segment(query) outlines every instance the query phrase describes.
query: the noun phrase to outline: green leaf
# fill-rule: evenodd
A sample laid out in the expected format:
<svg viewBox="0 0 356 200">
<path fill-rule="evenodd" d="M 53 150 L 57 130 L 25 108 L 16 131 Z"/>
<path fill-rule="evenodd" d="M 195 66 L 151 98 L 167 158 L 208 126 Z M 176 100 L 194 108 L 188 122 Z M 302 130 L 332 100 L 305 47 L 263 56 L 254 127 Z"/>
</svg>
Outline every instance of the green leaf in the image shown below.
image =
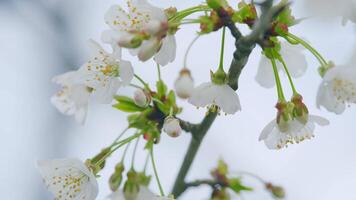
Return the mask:
<svg viewBox="0 0 356 200">
<path fill-rule="evenodd" d="M 114 104 L 113 107 L 124 112 L 139 112 L 144 110 L 144 108 L 138 106 L 133 103 L 125 102 L 127 103 L 122 103 Z"/>
<path fill-rule="evenodd" d="M 129 97 L 125 96 L 120 96 L 116 95 L 115 97 L 114 95 L 114 99 L 120 103 L 134 103 L 133 99 Z"/>
</svg>

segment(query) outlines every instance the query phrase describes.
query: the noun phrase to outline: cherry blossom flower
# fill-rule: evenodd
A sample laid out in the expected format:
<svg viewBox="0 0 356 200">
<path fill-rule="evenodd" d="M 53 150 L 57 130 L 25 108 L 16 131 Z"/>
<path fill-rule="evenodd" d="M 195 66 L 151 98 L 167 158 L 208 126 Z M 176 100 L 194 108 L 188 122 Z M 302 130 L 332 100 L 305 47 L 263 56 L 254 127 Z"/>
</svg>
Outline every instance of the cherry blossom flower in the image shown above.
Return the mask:
<svg viewBox="0 0 356 200">
<path fill-rule="evenodd" d="M 263 130 L 259 138 L 260 141 L 263 140 L 269 149 L 280 149 L 284 147 L 289 143 L 292 144 L 301 142 L 306 139 L 310 139 L 314 137 L 315 123 L 321 126 L 325 126 L 329 124 L 329 122 L 327 119 L 317 116 L 313 115 L 309 115 L 307 123 L 304 124 L 297 120 L 298 119 L 293 119 L 288 122 L 288 126 L 282 130 L 275 119 L 270 122 Z"/>
<path fill-rule="evenodd" d="M 329 111 L 334 113 L 339 114 L 343 113 L 347 105 L 354 103 L 356 103 L 356 67 L 345 65 L 347 66 L 335 66 L 330 68 L 324 75 L 322 83 L 320 84 L 317 96 L 317 107 L 320 108 L 321 106 L 325 108 Z"/>
<path fill-rule="evenodd" d="M 95 177 L 85 165 L 84 163 L 77 159 L 58 159 L 56 160 L 46 160 L 38 161 L 38 168 L 49 191 L 53 193 L 56 200 L 95 200 L 98 193 L 98 187 L 97 182 Z"/>
<path fill-rule="evenodd" d="M 300 46 L 296 45 L 292 45 L 287 42 L 282 42 L 281 45 L 280 55 L 281 55 L 287 65 L 289 71 L 291 75 L 295 78 L 301 77 L 306 71 L 307 67 L 307 63 L 305 55 L 303 53 L 304 48 Z M 275 80 L 272 66 L 270 60 L 263 55 L 260 60 L 259 67 L 255 79 L 261 86 L 267 88 L 271 88 L 275 86 Z M 277 69 L 284 72 L 283 65 L 279 62 L 277 62 Z"/>
<path fill-rule="evenodd" d="M 62 113 L 66 115 L 74 115 L 76 120 L 80 123 L 84 124 L 86 118 L 88 106 L 88 101 L 90 93 L 90 88 L 82 84 L 78 83 L 78 71 L 71 71 L 58 76 L 53 78 L 53 82 L 54 82 L 62 86 L 62 87 L 56 94 L 51 97 L 51 103 Z"/>
<path fill-rule="evenodd" d="M 211 105 L 215 105 L 219 106 L 222 110 L 224 112 L 228 114 L 233 114 L 240 110 L 241 110 L 241 108 L 239 98 L 237 94 L 229 85 L 225 84 L 217 84 L 212 82 L 208 82 L 202 84 L 196 88 L 194 90 L 192 95 L 188 100 L 189 103 L 198 107 L 203 107 Z"/>
<path fill-rule="evenodd" d="M 177 119 L 173 117 L 169 116 L 164 120 L 163 129 L 169 136 L 173 137 L 177 137 L 181 134 L 182 130 L 182 129 L 180 125 L 180 121 Z"/>
<path fill-rule="evenodd" d="M 111 54 L 107 53 L 99 44 L 92 40 L 90 40 L 89 43 L 92 51 L 92 55 L 89 61 L 82 66 L 79 70 L 81 75 L 81 81 L 86 85 L 92 89 L 92 95 L 94 99 L 101 103 L 110 103 L 120 86 L 124 86 L 129 85 L 134 75 L 133 68 L 130 62 L 119 59 L 115 57 Z"/>
<path fill-rule="evenodd" d="M 180 98 L 185 99 L 189 98 L 192 94 L 194 90 L 194 82 L 189 70 L 187 69 L 183 69 L 180 73 L 179 77 L 176 80 L 174 84 L 175 89 L 176 93 Z"/>
<path fill-rule="evenodd" d="M 119 190 L 111 194 L 109 197 L 110 200 L 175 200 L 172 198 L 166 197 L 162 197 L 158 196 L 152 192 L 146 187 L 141 186 L 136 198 L 134 199 L 126 199 L 123 191 L 121 190 Z"/>
<path fill-rule="evenodd" d="M 138 56 L 141 61 L 146 61 L 152 57 L 160 65 L 164 66 L 175 59 L 176 53 L 176 42 L 174 34 L 169 31 L 168 20 L 164 10 L 149 4 L 147 0 L 130 0 L 127 2 L 129 11 L 128 14 L 121 6 L 117 5 L 112 6 L 105 15 L 105 20 L 112 30 L 105 31 L 102 36 L 104 42 L 110 43 L 114 46 L 118 44 L 123 47 L 131 48 L 131 53 Z"/>
</svg>

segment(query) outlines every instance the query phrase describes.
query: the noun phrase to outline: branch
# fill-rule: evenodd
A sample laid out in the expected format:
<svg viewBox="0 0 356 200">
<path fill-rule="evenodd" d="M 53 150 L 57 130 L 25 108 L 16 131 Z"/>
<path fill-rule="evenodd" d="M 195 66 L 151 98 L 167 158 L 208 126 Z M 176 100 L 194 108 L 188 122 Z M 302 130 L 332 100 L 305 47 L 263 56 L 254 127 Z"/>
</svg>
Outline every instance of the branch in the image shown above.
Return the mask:
<svg viewBox="0 0 356 200">
<path fill-rule="evenodd" d="M 186 177 L 189 170 L 198 151 L 202 141 L 208 130 L 217 116 L 217 112 L 210 112 L 210 110 L 203 120 L 197 127 L 197 128 L 192 130 L 192 139 L 186 154 L 184 160 L 177 177 L 173 188 L 172 193 L 175 197 L 176 198 L 180 196 L 186 189 L 185 178 Z"/>
<path fill-rule="evenodd" d="M 197 181 L 186 183 L 185 186 L 186 188 L 193 187 L 198 187 L 202 185 L 208 185 L 212 187 L 219 186 L 226 186 L 224 185 L 226 184 L 222 183 L 212 180 L 195 180 Z"/>
</svg>

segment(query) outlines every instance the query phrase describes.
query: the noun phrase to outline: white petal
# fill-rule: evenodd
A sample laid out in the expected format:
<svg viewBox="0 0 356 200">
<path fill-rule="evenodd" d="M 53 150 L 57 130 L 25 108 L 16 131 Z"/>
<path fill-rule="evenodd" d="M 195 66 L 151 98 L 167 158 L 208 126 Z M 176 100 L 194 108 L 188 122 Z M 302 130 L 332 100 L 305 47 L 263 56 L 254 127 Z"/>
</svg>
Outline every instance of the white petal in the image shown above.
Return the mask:
<svg viewBox="0 0 356 200">
<path fill-rule="evenodd" d="M 320 85 L 318 90 L 317 97 L 317 107 L 319 108 L 322 106 L 326 108 L 329 112 L 333 112 L 336 114 L 340 114 L 344 112 L 346 108 L 346 105 L 343 103 L 337 100 L 335 96 L 331 93 L 333 93 L 331 86 L 328 86 L 326 82 L 323 81 Z"/>
<path fill-rule="evenodd" d="M 113 97 L 117 92 L 120 86 L 121 86 L 121 82 L 116 78 L 112 78 L 111 80 L 106 83 L 106 85 L 97 87 L 93 90 L 92 95 L 93 99 L 98 102 L 100 103 L 107 104 L 111 103 L 113 99 Z"/>
<path fill-rule="evenodd" d="M 259 137 L 259 141 L 264 140 L 265 140 L 272 131 L 275 127 L 276 129 L 277 124 L 275 119 L 273 120 L 269 123 L 265 127 L 262 131 Z"/>
<path fill-rule="evenodd" d="M 222 110 L 224 112 L 228 114 L 233 114 L 237 112 L 239 110 L 241 110 L 241 107 L 238 95 L 237 94 L 231 87 L 225 84 L 226 85 L 217 86 L 217 91 L 215 101 L 216 105 L 218 105 Z"/>
<path fill-rule="evenodd" d="M 163 9 L 156 7 L 152 5 L 146 0 L 132 0 L 133 5 L 141 12 L 145 12 L 146 13 L 150 16 L 151 20 L 158 20 L 163 22 L 167 21 L 167 18 L 165 14 Z"/>
<path fill-rule="evenodd" d="M 263 55 L 261 55 L 260 61 L 257 73 L 255 77 L 255 79 L 259 84 L 261 86 L 267 88 L 272 88 L 275 84 L 275 80 L 272 66 L 270 61 Z"/>
<path fill-rule="evenodd" d="M 123 85 L 129 85 L 132 80 L 134 76 L 134 70 L 132 66 L 131 62 L 122 60 L 120 62 L 120 78 L 122 81 Z"/>
<path fill-rule="evenodd" d="M 143 42 L 139 48 L 138 57 L 142 62 L 146 61 L 155 55 L 158 50 L 159 50 L 160 46 L 160 41 L 155 38 L 153 38 Z"/>
<path fill-rule="evenodd" d="M 106 23 L 113 29 L 119 31 L 126 31 L 128 28 L 129 23 L 130 25 L 130 21 L 126 12 L 118 5 L 112 5 L 106 13 L 104 18 Z"/>
<path fill-rule="evenodd" d="M 125 200 L 125 198 L 124 194 L 122 190 L 118 190 L 118 191 L 112 193 L 107 197 L 111 200 Z"/>
<path fill-rule="evenodd" d="M 193 93 L 191 97 L 188 100 L 189 103 L 198 107 L 204 107 L 210 104 L 212 104 L 215 98 L 216 92 L 215 88 L 211 82 L 207 82 L 200 85 L 196 88 L 195 88 Z"/>
<path fill-rule="evenodd" d="M 292 45 L 287 42 L 282 42 L 284 43 L 281 43 L 282 48 L 281 49 L 281 55 L 283 58 L 291 75 L 292 76 L 296 78 L 300 77 L 305 74 L 307 67 L 307 61 L 305 56 L 300 48 L 296 45 Z"/>
<path fill-rule="evenodd" d="M 156 197 L 156 195 L 150 191 L 147 187 L 140 187 L 140 191 L 138 195 L 136 200 L 154 200 Z"/>
<path fill-rule="evenodd" d="M 183 74 L 178 77 L 174 84 L 175 90 L 178 96 L 179 97 L 183 99 L 189 98 L 193 93 L 194 91 L 194 82 L 192 78 L 189 74 Z"/>
<path fill-rule="evenodd" d="M 288 136 L 286 133 L 282 133 L 278 128 L 274 128 L 272 131 L 264 141 L 266 145 L 269 149 L 278 149 L 283 148 L 286 144 L 288 140 L 289 137 Z"/>
<path fill-rule="evenodd" d="M 325 118 L 319 116 L 313 115 L 309 115 L 309 121 L 315 123 L 316 123 L 321 126 L 326 126 L 330 124 L 329 120 L 328 120 Z"/>
<path fill-rule="evenodd" d="M 176 56 L 176 40 L 174 35 L 167 35 L 166 37 L 162 39 L 162 45 L 160 49 L 156 55 L 155 54 L 154 60 L 159 64 L 163 66 L 167 65 L 169 63 L 174 61 Z"/>
<path fill-rule="evenodd" d="M 109 30 L 107 30 L 103 32 L 101 36 L 101 40 L 105 43 L 110 44 L 112 47 L 113 51 L 112 55 L 117 59 L 121 59 L 122 53 L 121 47 L 119 46 L 118 42 L 122 34 L 121 34 L 117 31 Z"/>
</svg>

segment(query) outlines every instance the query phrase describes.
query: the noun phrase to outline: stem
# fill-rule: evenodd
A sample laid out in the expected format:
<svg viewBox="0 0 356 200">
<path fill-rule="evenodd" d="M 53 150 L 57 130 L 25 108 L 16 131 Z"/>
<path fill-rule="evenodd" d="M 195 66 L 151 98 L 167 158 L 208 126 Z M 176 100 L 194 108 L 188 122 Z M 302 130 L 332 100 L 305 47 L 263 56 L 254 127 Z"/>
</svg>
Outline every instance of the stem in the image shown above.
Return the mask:
<svg viewBox="0 0 356 200">
<path fill-rule="evenodd" d="M 113 142 L 110 147 L 114 146 L 119 139 L 121 139 L 121 138 L 127 131 L 128 129 L 129 131 L 129 127 L 128 127 L 124 129 Z"/>
<path fill-rule="evenodd" d="M 283 91 L 281 84 L 281 83 L 277 67 L 276 63 L 274 58 L 271 58 L 270 60 L 272 65 L 275 78 L 277 91 L 278 95 L 278 100 L 281 101 L 285 101 L 285 99 Z"/>
<path fill-rule="evenodd" d="M 288 33 L 287 37 L 289 37 L 296 41 L 306 48 L 307 49 L 317 58 L 321 65 L 326 65 L 328 64 L 321 54 L 314 48 L 309 44 L 300 38 L 290 33 Z"/>
<path fill-rule="evenodd" d="M 149 90 L 150 92 L 150 89 L 147 83 L 140 77 L 136 74 L 133 76 L 140 82 L 142 83 L 140 84 L 143 84 L 145 88 Z"/>
<path fill-rule="evenodd" d="M 189 45 L 185 53 L 184 58 L 183 68 L 186 69 L 187 67 L 187 61 L 188 55 L 193 45 L 197 40 L 200 36 L 201 35 L 197 35 L 192 41 Z"/>
<path fill-rule="evenodd" d="M 156 63 L 157 65 L 157 67 L 158 79 L 161 80 L 161 72 L 160 67 L 158 63 Z"/>
<path fill-rule="evenodd" d="M 134 148 L 131 162 L 131 169 L 134 169 L 134 163 L 136 155 L 138 143 L 139 143 L 140 138 L 137 138 Z"/>
<path fill-rule="evenodd" d="M 220 57 L 219 70 L 225 71 L 224 70 L 223 68 L 224 54 L 225 38 L 225 29 L 227 28 L 223 27 L 223 29 L 221 43 Z"/>
<path fill-rule="evenodd" d="M 289 80 L 292 90 L 294 95 L 297 95 L 298 93 L 293 82 L 292 78 L 288 69 L 285 62 L 281 56 L 279 60 L 281 62 L 283 66 Z"/>
<path fill-rule="evenodd" d="M 208 112 L 208 113 L 203 120 L 196 128 L 192 129 L 192 138 L 189 147 L 185 156 L 184 160 L 177 177 L 172 191 L 172 194 L 177 198 L 184 192 L 186 188 L 185 183 L 185 179 L 189 170 L 198 151 L 202 141 L 208 130 L 209 130 L 217 115 L 217 112 Z"/>
<path fill-rule="evenodd" d="M 148 164 L 148 163 L 150 156 L 150 152 L 148 152 L 146 157 L 144 166 L 143 171 L 145 174 Z"/>
<path fill-rule="evenodd" d="M 159 179 L 157 169 L 155 164 L 153 150 L 153 146 L 150 150 L 150 155 L 153 168 L 157 183 L 160 191 L 160 195 L 163 196 L 165 196 L 161 183 Z"/>
<path fill-rule="evenodd" d="M 127 152 L 130 146 L 131 142 L 127 144 L 125 148 L 124 152 L 122 156 L 121 163 L 123 163 L 125 159 Z"/>
</svg>

